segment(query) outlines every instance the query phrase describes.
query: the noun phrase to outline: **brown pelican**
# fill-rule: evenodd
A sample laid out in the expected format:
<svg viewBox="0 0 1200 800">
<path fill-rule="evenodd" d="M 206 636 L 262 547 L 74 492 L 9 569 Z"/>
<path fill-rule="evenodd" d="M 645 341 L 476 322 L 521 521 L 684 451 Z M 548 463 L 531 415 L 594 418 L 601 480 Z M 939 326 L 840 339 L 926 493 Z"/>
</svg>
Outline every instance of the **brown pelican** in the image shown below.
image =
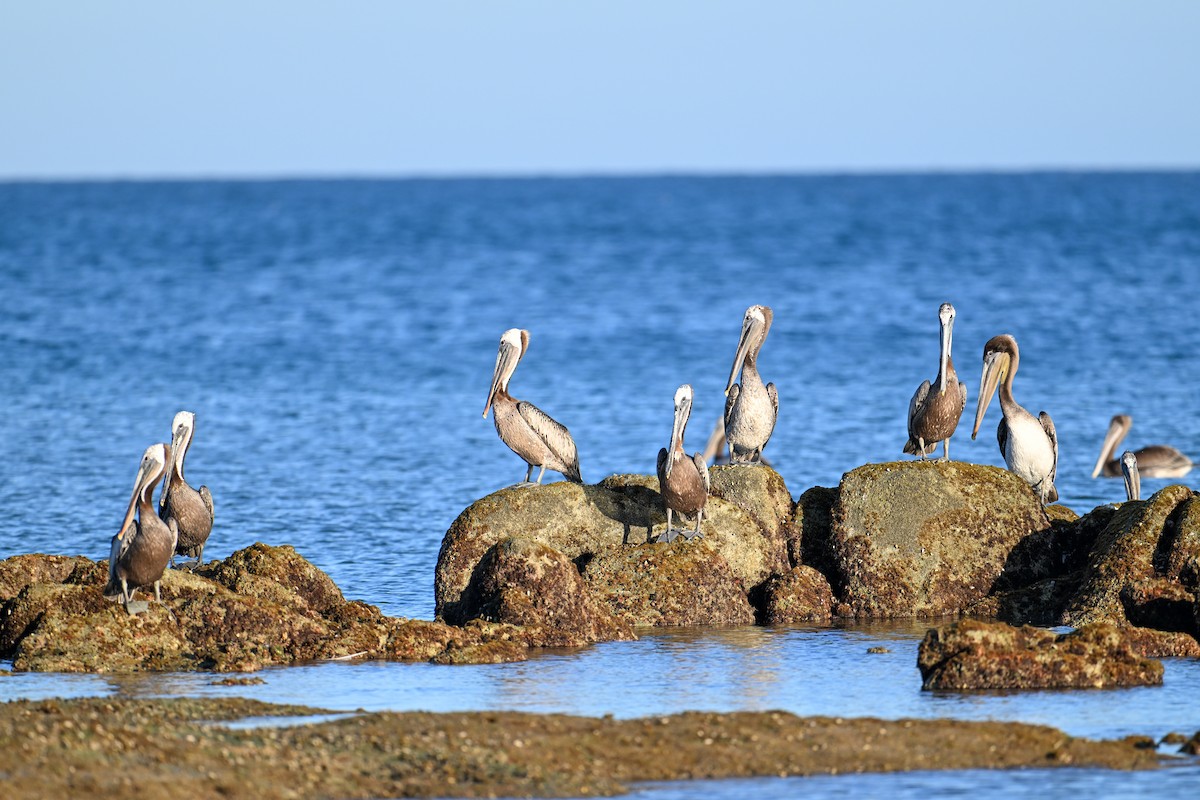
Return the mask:
<svg viewBox="0 0 1200 800">
<path fill-rule="evenodd" d="M 211 493 L 207 486 L 201 486 L 198 491 L 186 483 L 183 472 L 184 460 L 193 438 L 195 427 L 195 415 L 188 411 L 181 411 L 175 415 L 172 426 L 171 458 L 159 503 L 159 514 L 166 522 L 174 521 L 178 528 L 177 554 L 195 558 L 198 566 L 202 561 L 202 551 L 211 532 L 214 520 L 214 509 Z"/>
<path fill-rule="evenodd" d="M 729 446 L 731 464 L 744 464 L 760 461 L 762 451 L 771 437 L 778 415 L 778 394 L 773 383 L 764 386 L 756 367 L 756 360 L 769 331 L 773 317 L 771 308 L 756 304 L 746 310 L 740 338 L 727 386 L 724 418 L 726 438 Z M 741 386 L 735 383 L 740 369 L 742 376 Z"/>
<path fill-rule="evenodd" d="M 1193 468 L 1193 462 L 1176 448 L 1164 445 L 1152 445 L 1133 452 L 1136 459 L 1139 473 L 1151 478 L 1181 477 L 1185 475 Z M 1132 425 L 1132 416 L 1122 414 L 1113 416 L 1103 442 L 1101 452 L 1090 477 L 1095 478 L 1102 473 L 1104 477 L 1118 477 L 1122 475 L 1122 465 L 1116 458 L 1110 458 L 1128 433 Z"/>
<path fill-rule="evenodd" d="M 657 460 L 657 471 L 661 492 L 666 509 L 667 521 L 667 530 L 657 538 L 658 542 L 672 542 L 681 534 L 688 540 L 701 535 L 701 525 L 710 485 L 708 472 L 703 454 L 696 453 L 690 459 L 686 456 L 683 444 L 684 431 L 690 415 L 693 401 L 693 388 L 685 383 L 676 391 L 674 402 L 675 406 L 673 427 L 669 447 L 660 449 Z M 695 530 L 690 532 L 673 529 L 671 523 L 673 512 L 696 517 Z"/>
<path fill-rule="evenodd" d="M 1014 400 L 1012 391 L 1013 381 L 1019 365 L 1019 349 L 1012 335 L 1003 334 L 992 338 L 985 345 L 983 357 L 983 370 L 974 425 L 971 439 L 975 439 L 986 410 L 999 382 L 1002 417 L 997 428 L 998 442 L 1008 469 L 1029 483 L 1043 502 L 1058 500 L 1058 494 L 1054 485 L 1058 456 L 1058 445 L 1054 425 L 1049 415 L 1043 411 L 1036 418 Z"/>
<path fill-rule="evenodd" d="M 1127 494 L 1127 500 L 1140 500 L 1140 481 L 1138 459 L 1134 452 L 1126 450 L 1122 455 L 1120 462 L 1122 474 Z"/>
<path fill-rule="evenodd" d="M 701 454 L 706 463 L 711 463 L 715 466 L 729 463 L 723 415 L 718 418 Z M 760 461 L 763 465 L 771 466 L 771 461 L 764 456 L 760 456 Z"/>
<path fill-rule="evenodd" d="M 514 399 L 508 392 L 509 381 L 523 355 L 527 352 L 530 336 L 528 331 L 514 328 L 505 331 L 501 338 L 491 386 L 482 417 L 487 418 L 489 409 L 495 407 L 494 423 L 500 439 L 529 465 L 523 485 L 530 485 L 533 467 L 541 467 L 537 480 L 539 485 L 547 468 L 561 473 L 569 480 L 582 484 L 577 450 L 568 429 L 530 403 Z"/>
<path fill-rule="evenodd" d="M 966 386 L 957 379 L 951 356 L 952 330 L 955 317 L 955 309 L 950 303 L 942 303 L 939 310 L 940 330 L 940 354 L 939 371 L 934 381 L 938 391 L 930 394 L 931 384 L 925 380 L 911 397 L 908 414 L 908 429 L 909 439 L 903 449 L 906 454 L 918 454 L 922 460 L 936 449 L 937 442 L 941 441 L 943 445 L 943 460 L 949 461 L 948 444 L 958 424 L 967 400 Z"/>
<path fill-rule="evenodd" d="M 145 609 L 146 603 L 132 603 L 136 589 L 153 584 L 156 600 L 161 601 L 159 582 L 175 550 L 177 530 L 173 522 L 163 521 L 154 511 L 151 498 L 154 487 L 163 476 L 169 456 L 167 445 L 159 443 L 151 446 L 144 452 L 126 514 L 118 534 L 112 538 L 108 581 L 103 592 L 106 597 L 120 598 L 127 611 L 132 614 Z M 139 519 L 134 521 L 135 511 Z"/>
</svg>

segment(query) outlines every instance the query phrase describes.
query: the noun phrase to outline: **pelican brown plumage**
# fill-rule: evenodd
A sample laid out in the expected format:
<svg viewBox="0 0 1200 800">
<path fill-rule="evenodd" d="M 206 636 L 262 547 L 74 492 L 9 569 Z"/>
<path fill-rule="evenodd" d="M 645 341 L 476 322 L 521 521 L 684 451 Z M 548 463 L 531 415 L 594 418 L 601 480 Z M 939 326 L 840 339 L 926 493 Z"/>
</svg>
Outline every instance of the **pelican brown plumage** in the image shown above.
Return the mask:
<svg viewBox="0 0 1200 800">
<path fill-rule="evenodd" d="M 171 457 L 159 502 L 159 514 L 167 522 L 175 521 L 178 531 L 178 539 L 174 553 L 188 557 L 194 557 L 197 567 L 202 561 L 202 552 L 214 524 L 214 508 L 211 493 L 207 486 L 201 486 L 198 491 L 187 483 L 183 471 L 185 457 L 192 443 L 195 427 L 195 416 L 193 412 L 181 411 L 174 416 L 172 427 Z"/>
<path fill-rule="evenodd" d="M 1122 454 L 1120 465 L 1128 500 L 1140 500 L 1140 479 L 1138 461 L 1135 453 L 1127 450 Z"/>
<path fill-rule="evenodd" d="M 529 465 L 523 485 L 530 484 L 533 467 L 541 467 L 536 483 L 540 484 L 546 468 L 562 473 L 570 481 L 582 483 L 576 446 L 567 428 L 556 421 L 529 402 L 516 400 L 508 392 L 508 384 L 518 364 L 528 349 L 530 336 L 527 330 L 513 328 L 505 331 L 501 338 L 491 386 L 483 415 L 485 419 L 490 409 L 495 408 L 494 423 L 500 439 Z"/>
<path fill-rule="evenodd" d="M 1054 485 L 1058 456 L 1058 446 L 1055 428 L 1049 415 L 1044 411 L 1035 417 L 1015 401 L 1012 390 L 1014 378 L 1019 365 L 1019 351 L 1015 337 L 1006 334 L 992 337 L 984 346 L 983 369 L 974 425 L 971 438 L 975 440 L 984 415 L 998 384 L 1002 417 L 997 428 L 997 439 L 1008 469 L 1031 485 L 1043 503 L 1058 500 L 1058 494 Z"/>
<path fill-rule="evenodd" d="M 908 415 L 908 429 L 909 439 L 902 452 L 919 455 L 922 460 L 934 452 L 939 441 L 943 444 L 943 460 L 949 461 L 948 446 L 967 402 L 967 388 L 957 377 L 951 356 L 952 334 L 955 310 L 951 303 L 942 303 L 939 309 L 940 333 L 940 350 L 939 371 L 932 385 L 929 381 L 923 381 L 910 400 Z M 936 385 L 936 391 L 930 391 Z"/>
<path fill-rule="evenodd" d="M 1193 462 L 1185 455 L 1174 447 L 1163 445 L 1151 445 L 1133 452 L 1139 473 L 1150 478 L 1170 478 L 1185 476 L 1193 467 Z M 1112 417 L 1104 439 L 1099 457 L 1094 467 L 1091 477 L 1095 478 L 1101 474 L 1105 477 L 1121 477 L 1123 473 L 1121 462 L 1112 456 L 1128 433 L 1132 425 L 1132 416 L 1124 414 L 1119 414 Z"/>
<path fill-rule="evenodd" d="M 674 401 L 674 419 L 669 447 L 660 449 L 657 460 L 657 474 L 667 516 L 667 530 L 656 539 L 660 542 L 673 542 L 681 533 L 687 540 L 700 536 L 704 509 L 710 488 L 709 475 L 703 454 L 697 453 L 690 458 L 686 456 L 683 444 L 684 433 L 690 415 L 693 402 L 693 388 L 685 383 L 676 391 Z M 675 530 L 671 525 L 673 512 L 696 517 L 694 531 Z"/>
<path fill-rule="evenodd" d="M 138 588 L 153 585 L 156 600 L 161 601 L 160 580 L 175 551 L 177 531 L 174 523 L 162 520 L 155 512 L 151 499 L 153 488 L 163 476 L 169 456 L 167 445 L 161 443 L 150 446 L 144 453 L 135 481 L 134 489 L 124 519 L 117 535 L 113 537 L 110 550 L 109 575 L 103 594 L 110 598 L 119 598 L 129 614 L 136 613 L 132 598 Z"/>
<path fill-rule="evenodd" d="M 771 436 L 778 417 L 778 395 L 774 383 L 764 385 L 756 365 L 758 355 L 767 336 L 773 319 L 772 310 L 767 306 L 753 305 L 745 312 L 740 338 L 726 389 L 725 432 L 732 464 L 746 464 L 760 461 L 762 452 Z M 741 371 L 741 384 L 734 383 Z"/>
</svg>

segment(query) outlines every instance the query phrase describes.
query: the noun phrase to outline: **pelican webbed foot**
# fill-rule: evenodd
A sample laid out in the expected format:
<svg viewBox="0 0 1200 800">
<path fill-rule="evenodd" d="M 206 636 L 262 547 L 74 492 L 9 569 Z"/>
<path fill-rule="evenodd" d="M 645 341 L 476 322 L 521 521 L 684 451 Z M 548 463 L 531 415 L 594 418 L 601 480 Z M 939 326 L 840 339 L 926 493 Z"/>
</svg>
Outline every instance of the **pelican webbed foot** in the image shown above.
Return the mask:
<svg viewBox="0 0 1200 800">
<path fill-rule="evenodd" d="M 669 528 L 658 536 L 655 540 L 656 543 L 672 543 L 681 535 L 687 538 L 686 532 L 677 528 Z"/>
<path fill-rule="evenodd" d="M 122 604 L 126 612 L 131 616 L 135 616 L 139 614 L 144 613 L 149 609 L 149 605 L 148 601 L 140 601 L 128 600 Z"/>
<path fill-rule="evenodd" d="M 684 539 L 689 541 L 701 537 L 703 534 L 698 525 L 696 529 L 680 531 L 680 533 Z"/>
</svg>

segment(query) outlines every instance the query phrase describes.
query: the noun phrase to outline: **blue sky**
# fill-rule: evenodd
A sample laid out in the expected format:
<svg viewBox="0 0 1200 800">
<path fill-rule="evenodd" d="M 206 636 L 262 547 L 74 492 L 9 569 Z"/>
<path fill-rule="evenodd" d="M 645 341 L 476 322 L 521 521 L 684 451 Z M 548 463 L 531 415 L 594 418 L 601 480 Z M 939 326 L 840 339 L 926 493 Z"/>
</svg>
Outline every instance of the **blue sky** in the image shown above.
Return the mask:
<svg viewBox="0 0 1200 800">
<path fill-rule="evenodd" d="M 263 176 L 850 171 L 868 170 L 1200 167 L 1200 2 L 851 2 L 458 2 L 209 2 L 189 4 L 120 0 L 92 3 L 38 0 L 7 3 L 0 12 L 0 178 L 43 177 Z"/>
</svg>

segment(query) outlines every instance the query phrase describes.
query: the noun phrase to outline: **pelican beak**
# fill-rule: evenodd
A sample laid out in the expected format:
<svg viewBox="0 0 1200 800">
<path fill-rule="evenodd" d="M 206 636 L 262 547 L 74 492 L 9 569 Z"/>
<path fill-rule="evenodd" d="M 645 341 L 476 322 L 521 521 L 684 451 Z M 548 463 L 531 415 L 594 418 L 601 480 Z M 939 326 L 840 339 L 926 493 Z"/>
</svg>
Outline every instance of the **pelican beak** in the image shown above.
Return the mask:
<svg viewBox="0 0 1200 800">
<path fill-rule="evenodd" d="M 941 329 L 941 347 L 939 373 L 940 378 L 938 390 L 940 394 L 945 394 L 947 389 L 948 377 L 948 366 L 951 354 L 952 335 L 953 317 L 950 317 Z"/>
<path fill-rule="evenodd" d="M 498 353 L 487 401 L 482 416 L 486 418 L 491 407 L 497 392 L 504 387 L 508 378 L 511 374 L 520 358 L 518 351 L 507 342 L 501 341 Z"/>
<path fill-rule="evenodd" d="M 138 499 L 142 493 L 154 466 L 153 462 L 148 455 L 143 458 L 136 477 L 133 491 L 121 526 L 117 535 L 118 539 L 122 540 L 134 517 Z"/>
<path fill-rule="evenodd" d="M 1140 500 L 1140 476 L 1137 464 L 1136 456 L 1130 451 L 1125 451 L 1121 458 L 1122 471 L 1128 500 Z"/>
<path fill-rule="evenodd" d="M 684 432 L 690 413 L 691 402 L 686 399 L 675 405 L 674 419 L 670 443 L 668 450 L 668 457 L 665 472 L 669 478 L 674 462 L 674 454 L 677 448 L 682 450 L 682 443 Z"/>
<path fill-rule="evenodd" d="M 744 320 L 737 349 L 724 395 L 728 395 L 747 356 L 754 338 L 753 334 L 758 323 L 748 315 Z"/>
<path fill-rule="evenodd" d="M 1111 423 L 1103 441 L 1101 451 L 1092 473 L 1091 477 L 1096 478 L 1109 458 L 1122 437 L 1122 431 L 1120 423 L 1115 418 Z"/>
<path fill-rule="evenodd" d="M 985 355 L 980 388 L 977 400 L 977 409 L 971 439 L 976 439 L 982 420 L 997 386 L 1007 374 L 1011 358 L 1005 353 L 992 351 Z"/>
</svg>

